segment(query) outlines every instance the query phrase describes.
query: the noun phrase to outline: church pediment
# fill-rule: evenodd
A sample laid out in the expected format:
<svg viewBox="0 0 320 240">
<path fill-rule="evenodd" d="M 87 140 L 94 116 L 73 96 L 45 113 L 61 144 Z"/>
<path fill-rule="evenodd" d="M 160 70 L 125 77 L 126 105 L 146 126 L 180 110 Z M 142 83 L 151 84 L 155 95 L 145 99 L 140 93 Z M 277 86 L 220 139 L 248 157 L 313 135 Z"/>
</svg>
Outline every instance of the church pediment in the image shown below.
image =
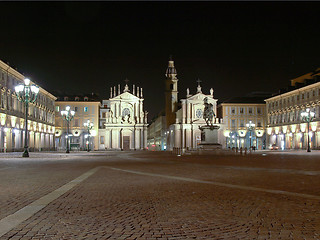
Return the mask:
<svg viewBox="0 0 320 240">
<path fill-rule="evenodd" d="M 191 96 L 187 98 L 189 102 L 190 101 L 193 101 L 191 100 L 196 101 L 203 101 L 205 97 L 206 99 L 206 97 L 210 100 L 208 101 L 213 100 L 214 100 L 211 95 L 206 95 L 202 93 L 198 93 L 196 94 Z"/>
<path fill-rule="evenodd" d="M 121 94 L 116 96 L 116 97 L 109 99 L 112 100 L 125 100 L 136 101 L 140 99 L 138 97 L 134 95 L 129 92 L 125 92 Z"/>
</svg>

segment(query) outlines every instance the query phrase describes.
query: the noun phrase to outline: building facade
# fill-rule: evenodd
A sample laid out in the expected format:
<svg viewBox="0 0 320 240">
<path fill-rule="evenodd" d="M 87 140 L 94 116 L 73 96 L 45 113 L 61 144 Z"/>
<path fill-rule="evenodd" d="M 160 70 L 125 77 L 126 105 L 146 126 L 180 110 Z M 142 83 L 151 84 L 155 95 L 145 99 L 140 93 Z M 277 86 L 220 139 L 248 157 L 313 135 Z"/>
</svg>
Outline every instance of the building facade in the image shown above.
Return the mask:
<svg viewBox="0 0 320 240">
<path fill-rule="evenodd" d="M 291 80 L 291 86 L 282 93 L 267 99 L 266 98 L 268 129 L 267 130 L 269 146 L 274 145 L 278 146 L 281 149 L 306 149 L 307 147 L 308 131 L 309 133 L 311 149 L 320 149 L 320 90 L 319 71 L 315 72 L 306 74 L 298 78 Z M 301 113 L 306 111 L 307 107 L 316 114 L 314 119 L 310 124 L 309 132 L 306 123 L 301 117 Z"/>
<path fill-rule="evenodd" d="M 25 76 L 5 63 L 0 60 L 0 85 L 1 89 L 0 94 L 0 120 L 1 125 L 0 138 L 0 148 L 1 152 L 14 151 L 23 151 L 24 143 L 25 109 L 24 103 L 19 101 L 15 93 L 14 88 L 16 86 L 24 83 Z M 54 109 L 56 97 L 39 86 L 39 92 L 35 102 L 29 104 L 28 115 L 28 127 L 29 151 L 47 151 L 54 150 L 55 114 Z M 35 84 L 32 80 L 30 84 Z"/>
<path fill-rule="evenodd" d="M 165 74 L 166 78 L 165 83 L 166 88 L 165 93 L 165 118 L 161 116 L 153 122 L 150 127 L 155 127 L 154 131 L 150 128 L 149 141 L 150 143 L 154 144 L 157 149 L 166 150 L 181 149 L 182 151 L 189 150 L 193 150 L 199 148 L 201 141 L 201 130 L 198 128 L 207 124 L 203 118 L 204 104 L 204 99 L 207 99 L 208 103 L 213 105 L 213 110 L 216 115 L 217 111 L 217 99 L 214 98 L 212 88 L 210 89 L 209 94 L 204 94 L 200 85 L 200 81 L 198 81 L 198 85 L 195 93 L 191 94 L 188 88 L 186 92 L 186 98 L 179 100 L 178 97 L 178 83 L 177 72 L 172 59 L 170 59 L 168 63 L 168 67 Z M 215 116 L 214 120 L 214 124 L 220 127 L 219 133 L 221 133 L 222 121 Z M 162 130 L 158 129 L 161 125 Z"/>
<path fill-rule="evenodd" d="M 143 102 L 144 101 L 142 88 L 137 87 L 133 84 L 132 93 L 127 84 L 122 91 L 119 84 L 117 89 L 114 87 L 110 89 L 110 99 L 102 101 L 102 105 L 100 111 L 99 149 L 104 150 L 142 150 L 147 148 L 147 112 L 144 111 Z"/>
<path fill-rule="evenodd" d="M 88 148 L 92 150 L 98 150 L 99 146 L 99 139 L 98 135 L 99 129 L 99 115 L 100 101 L 96 95 L 92 94 L 90 94 L 83 96 L 60 96 L 56 102 L 55 110 L 56 112 L 55 124 L 56 128 L 55 129 L 56 146 L 57 150 L 61 151 L 66 150 L 67 144 L 67 122 L 61 114 L 61 111 L 65 110 L 68 105 L 71 110 L 75 111 L 74 118 L 70 121 L 69 130 L 70 146 L 70 150 L 73 151 L 87 150 Z M 92 129 L 88 133 L 88 128 L 84 124 L 89 120 L 93 125 Z"/>
<path fill-rule="evenodd" d="M 152 151 L 166 150 L 167 146 L 166 129 L 166 116 L 161 115 L 156 118 L 152 121 L 148 127 L 148 149 Z"/>
<path fill-rule="evenodd" d="M 222 103 L 218 107 L 219 117 L 223 118 L 224 122 L 224 137 L 223 146 L 226 148 L 237 148 L 250 149 L 250 147 L 254 147 L 256 149 L 266 149 L 266 128 L 267 124 L 266 117 L 266 105 L 263 101 L 264 98 L 254 97 L 240 97 L 238 98 L 233 98 Z"/>
</svg>

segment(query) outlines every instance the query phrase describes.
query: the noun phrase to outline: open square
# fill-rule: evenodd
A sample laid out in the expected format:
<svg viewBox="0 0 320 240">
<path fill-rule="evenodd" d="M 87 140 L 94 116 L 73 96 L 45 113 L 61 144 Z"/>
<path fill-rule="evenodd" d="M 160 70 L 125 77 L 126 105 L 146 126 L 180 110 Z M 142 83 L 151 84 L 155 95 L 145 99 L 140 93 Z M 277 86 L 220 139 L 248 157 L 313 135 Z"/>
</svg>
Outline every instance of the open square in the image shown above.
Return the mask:
<svg viewBox="0 0 320 240">
<path fill-rule="evenodd" d="M 320 190 L 318 186 L 320 175 L 319 152 L 315 151 L 308 155 L 303 152 L 285 152 L 277 153 L 261 151 L 245 156 L 225 154 L 176 156 L 165 152 L 137 152 L 104 152 L 63 154 L 59 153 L 46 154 L 42 153 L 33 153 L 27 160 L 10 153 L 0 160 L 1 184 L 0 239 L 319 239 L 320 230 Z"/>
</svg>

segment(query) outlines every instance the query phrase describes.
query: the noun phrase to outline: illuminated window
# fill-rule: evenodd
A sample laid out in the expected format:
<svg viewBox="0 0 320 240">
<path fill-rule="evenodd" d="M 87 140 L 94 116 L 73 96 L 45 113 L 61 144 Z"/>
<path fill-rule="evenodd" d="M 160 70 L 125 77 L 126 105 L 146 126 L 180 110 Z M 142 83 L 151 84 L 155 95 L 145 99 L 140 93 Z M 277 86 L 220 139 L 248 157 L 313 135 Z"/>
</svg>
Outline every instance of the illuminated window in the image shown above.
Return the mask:
<svg viewBox="0 0 320 240">
<path fill-rule="evenodd" d="M 100 144 L 104 144 L 104 136 L 100 136 Z"/>
<path fill-rule="evenodd" d="M 236 108 L 232 107 L 231 112 L 233 114 L 235 114 L 235 109 Z"/>
<path fill-rule="evenodd" d="M 84 107 L 84 112 L 88 112 L 88 107 Z"/>
<path fill-rule="evenodd" d="M 56 112 L 59 112 L 60 108 L 59 106 L 56 106 Z"/>
<path fill-rule="evenodd" d="M 243 114 L 244 112 L 244 108 L 240 108 L 240 114 Z"/>
</svg>

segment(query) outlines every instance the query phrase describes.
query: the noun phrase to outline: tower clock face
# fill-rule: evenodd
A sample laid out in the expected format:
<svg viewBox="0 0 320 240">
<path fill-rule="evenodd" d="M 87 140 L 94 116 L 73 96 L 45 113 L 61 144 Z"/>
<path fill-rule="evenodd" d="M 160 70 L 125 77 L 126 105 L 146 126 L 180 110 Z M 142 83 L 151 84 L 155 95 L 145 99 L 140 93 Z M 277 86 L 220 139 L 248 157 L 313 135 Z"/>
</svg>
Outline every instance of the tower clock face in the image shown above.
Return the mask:
<svg viewBox="0 0 320 240">
<path fill-rule="evenodd" d="M 203 114 L 203 113 L 201 109 L 197 109 L 196 112 L 196 116 L 197 118 L 201 118 Z"/>
</svg>

